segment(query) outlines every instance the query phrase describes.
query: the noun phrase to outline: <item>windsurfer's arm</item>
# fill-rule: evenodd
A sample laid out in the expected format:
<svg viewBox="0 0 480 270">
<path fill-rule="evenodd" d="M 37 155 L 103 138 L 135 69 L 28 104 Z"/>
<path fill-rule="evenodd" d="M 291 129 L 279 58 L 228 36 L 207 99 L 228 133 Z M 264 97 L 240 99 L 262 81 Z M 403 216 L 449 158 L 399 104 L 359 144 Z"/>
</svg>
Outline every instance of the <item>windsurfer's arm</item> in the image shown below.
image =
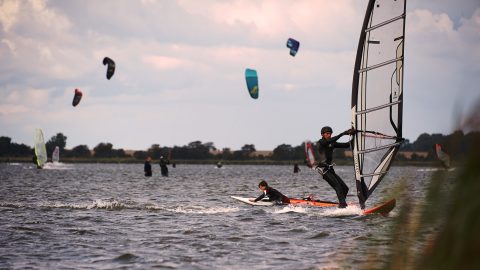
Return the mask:
<svg viewBox="0 0 480 270">
<path fill-rule="evenodd" d="M 332 137 L 332 139 L 336 138 L 335 140 L 334 147 L 337 148 L 349 148 L 351 144 L 351 141 L 344 143 L 335 142 L 339 139 L 339 138 L 345 135 L 353 135 L 355 133 L 354 129 L 351 129 L 347 130 L 334 137 Z"/>
<path fill-rule="evenodd" d="M 261 195 L 254 200 L 252 201 L 255 202 L 256 202 L 264 198 L 265 197 L 265 193 L 262 193 Z"/>
</svg>

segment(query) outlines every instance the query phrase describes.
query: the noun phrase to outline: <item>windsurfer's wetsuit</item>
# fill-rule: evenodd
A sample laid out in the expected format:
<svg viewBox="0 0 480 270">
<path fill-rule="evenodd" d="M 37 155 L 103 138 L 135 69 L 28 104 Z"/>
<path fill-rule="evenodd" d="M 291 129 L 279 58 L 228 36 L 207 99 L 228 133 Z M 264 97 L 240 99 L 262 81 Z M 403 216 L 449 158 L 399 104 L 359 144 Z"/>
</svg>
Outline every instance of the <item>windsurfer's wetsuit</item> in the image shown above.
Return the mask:
<svg viewBox="0 0 480 270">
<path fill-rule="evenodd" d="M 168 166 L 167 168 L 168 161 L 162 158 L 160 160 L 161 175 L 167 177 L 168 177 Z"/>
<path fill-rule="evenodd" d="M 145 176 L 150 177 L 152 176 L 152 170 L 151 163 L 149 161 L 145 161 L 144 168 Z"/>
<path fill-rule="evenodd" d="M 279 203 L 287 204 L 290 203 L 290 199 L 275 189 L 270 187 L 267 187 L 265 191 L 258 197 L 253 201 L 256 202 L 262 199 L 266 196 L 269 198 L 269 201 L 273 201 Z"/>
<path fill-rule="evenodd" d="M 339 202 L 339 207 L 344 208 L 347 206 L 346 201 L 346 196 L 349 190 L 347 186 L 344 182 L 335 172 L 333 168 L 332 162 L 333 150 L 336 148 L 348 148 L 350 145 L 350 143 L 341 143 L 337 142 L 338 139 L 348 133 L 344 132 L 342 133 L 327 140 L 328 139 L 323 138 L 319 140 L 317 144 L 318 150 L 320 157 L 320 161 L 317 166 L 321 168 L 323 172 L 323 178 L 336 192 Z"/>
</svg>

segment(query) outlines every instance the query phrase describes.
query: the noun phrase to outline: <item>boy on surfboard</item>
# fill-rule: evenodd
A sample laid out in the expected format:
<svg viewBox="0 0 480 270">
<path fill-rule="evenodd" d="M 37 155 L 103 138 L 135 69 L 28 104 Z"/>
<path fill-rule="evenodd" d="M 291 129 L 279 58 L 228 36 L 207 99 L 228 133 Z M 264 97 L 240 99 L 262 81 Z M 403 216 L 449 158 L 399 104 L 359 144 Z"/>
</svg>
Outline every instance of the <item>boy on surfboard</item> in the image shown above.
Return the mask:
<svg viewBox="0 0 480 270">
<path fill-rule="evenodd" d="M 260 196 L 255 199 L 250 199 L 251 202 L 256 202 L 263 199 L 266 195 L 269 199 L 269 201 L 273 201 L 278 203 L 279 204 L 286 204 L 290 203 L 290 199 L 275 189 L 271 187 L 269 187 L 266 181 L 262 181 L 258 184 L 259 188 L 263 192 Z"/>
<path fill-rule="evenodd" d="M 333 150 L 336 148 L 347 148 L 350 146 L 350 142 L 344 143 L 340 143 L 336 141 L 340 138 L 345 135 L 351 135 L 355 132 L 352 128 L 338 135 L 333 137 L 331 136 L 333 131 L 331 127 L 326 126 L 321 129 L 321 133 L 322 137 L 317 144 L 320 160 L 317 165 L 317 167 L 320 167 L 323 178 L 336 192 L 339 202 L 339 208 L 344 208 L 347 206 L 346 201 L 346 196 L 349 190 L 347 186 L 341 178 L 334 172 L 332 160 L 333 158 Z"/>
</svg>

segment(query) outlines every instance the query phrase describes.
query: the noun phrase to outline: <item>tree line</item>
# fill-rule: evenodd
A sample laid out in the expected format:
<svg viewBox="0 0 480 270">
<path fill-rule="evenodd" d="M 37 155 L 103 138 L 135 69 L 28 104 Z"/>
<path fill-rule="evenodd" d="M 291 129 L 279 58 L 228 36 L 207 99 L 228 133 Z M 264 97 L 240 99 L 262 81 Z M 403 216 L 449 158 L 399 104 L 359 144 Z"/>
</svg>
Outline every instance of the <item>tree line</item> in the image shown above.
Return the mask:
<svg viewBox="0 0 480 270">
<path fill-rule="evenodd" d="M 149 156 L 156 160 L 162 157 L 172 160 L 272 160 L 276 161 L 305 160 L 304 142 L 297 146 L 293 146 L 289 144 L 282 144 L 274 148 L 272 154 L 267 156 L 256 153 L 256 149 L 254 144 L 246 144 L 239 150 L 233 151 L 229 148 L 224 148 L 220 151 L 215 147 L 213 142 L 202 143 L 201 141 L 193 141 L 186 145 L 169 147 L 158 144 L 153 144 L 146 150 L 134 151 L 133 158 L 138 160 L 144 160 Z M 412 144 L 407 138 L 401 146 L 400 151 L 427 152 L 427 156 L 412 155 L 411 159 L 428 161 L 436 159 L 435 148 L 435 144 L 441 144 L 444 151 L 450 155 L 453 160 L 463 159 L 462 157 L 473 144 L 475 138 L 480 138 L 480 132 L 470 132 L 465 134 L 461 131 L 456 131 L 448 135 L 423 133 Z M 96 145 L 92 150 L 86 145 L 80 145 L 76 146 L 71 149 L 66 149 L 67 137 L 63 133 L 58 133 L 46 142 L 46 148 L 49 158 L 57 145 L 60 149 L 61 157 L 72 158 L 132 158 L 123 148 L 115 149 L 111 143 L 106 142 L 102 142 Z M 13 143 L 10 137 L 1 136 L 0 139 L 0 157 L 30 157 L 34 155 L 34 151 L 29 145 Z M 336 160 L 343 159 L 351 159 L 346 156 L 344 151 L 338 150 L 333 153 Z M 399 159 L 405 158 L 398 155 Z"/>
</svg>

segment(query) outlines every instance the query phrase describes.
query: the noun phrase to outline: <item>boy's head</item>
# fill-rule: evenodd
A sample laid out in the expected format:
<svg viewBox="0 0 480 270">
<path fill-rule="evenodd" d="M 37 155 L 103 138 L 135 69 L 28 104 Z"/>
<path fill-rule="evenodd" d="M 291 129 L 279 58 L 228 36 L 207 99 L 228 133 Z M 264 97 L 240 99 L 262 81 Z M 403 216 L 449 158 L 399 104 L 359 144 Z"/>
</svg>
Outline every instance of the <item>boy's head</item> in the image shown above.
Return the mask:
<svg viewBox="0 0 480 270">
<path fill-rule="evenodd" d="M 263 180 L 258 184 L 260 185 L 258 185 L 261 190 L 266 190 L 268 186 L 267 182 Z"/>
<path fill-rule="evenodd" d="M 326 139 L 330 139 L 333 132 L 332 128 L 328 126 L 326 126 L 321 129 L 321 133 L 322 137 Z"/>
</svg>

